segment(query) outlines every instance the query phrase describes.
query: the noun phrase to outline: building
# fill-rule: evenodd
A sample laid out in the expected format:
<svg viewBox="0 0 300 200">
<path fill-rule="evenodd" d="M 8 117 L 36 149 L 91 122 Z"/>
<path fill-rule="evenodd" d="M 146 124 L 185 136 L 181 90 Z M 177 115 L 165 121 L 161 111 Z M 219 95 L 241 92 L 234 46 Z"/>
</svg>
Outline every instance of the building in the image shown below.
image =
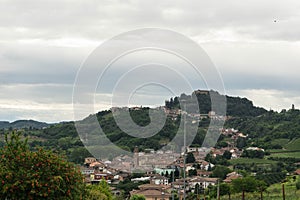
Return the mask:
<svg viewBox="0 0 300 200">
<path fill-rule="evenodd" d="M 194 189 L 197 183 L 198 185 L 199 183 L 200 188 L 206 189 L 207 187 L 211 185 L 213 186 L 217 184 L 218 182 L 218 178 L 207 178 L 199 177 L 195 177 L 189 181 L 189 185 L 191 189 Z"/>
<path fill-rule="evenodd" d="M 249 147 L 245 149 L 247 150 L 250 151 L 248 150 L 253 151 L 264 151 L 262 152 L 266 151 L 262 148 L 256 147 Z"/>
<path fill-rule="evenodd" d="M 226 183 L 231 183 L 232 181 L 233 180 L 239 178 L 240 178 L 244 177 L 236 172 L 232 172 L 226 175 L 226 179 L 223 181 Z"/>
<path fill-rule="evenodd" d="M 298 170 L 295 170 L 294 174 L 299 175 L 300 175 L 300 169 L 296 169 Z"/>
<path fill-rule="evenodd" d="M 163 175 L 169 174 L 170 176 L 171 172 L 175 172 L 175 168 L 154 168 L 154 172 L 158 174 Z"/>
<path fill-rule="evenodd" d="M 81 168 L 81 173 L 84 175 L 89 175 L 94 173 L 95 171 L 95 169 L 93 168 L 81 167 L 80 170 Z"/>
<path fill-rule="evenodd" d="M 84 164 L 86 165 L 90 165 L 92 163 L 97 161 L 96 158 L 92 157 L 88 157 L 86 158 L 85 159 Z"/>
<path fill-rule="evenodd" d="M 151 184 L 160 185 L 167 185 L 169 184 L 168 179 L 167 177 L 159 175 L 155 175 L 150 178 L 150 182 Z"/>
<path fill-rule="evenodd" d="M 94 173 L 96 174 L 91 174 L 90 176 L 90 180 L 92 184 L 96 184 L 100 182 L 100 181 L 104 179 L 106 181 L 108 182 L 106 183 L 111 183 L 111 182 L 114 177 L 112 174 L 106 173 Z"/>
<path fill-rule="evenodd" d="M 130 192 L 131 197 L 132 196 L 136 194 L 139 195 L 143 195 L 146 199 L 147 200 L 169 200 L 170 196 L 171 198 L 171 194 L 169 191 L 170 187 L 162 185 L 149 184 L 139 185 L 139 190 L 134 190 Z"/>
<path fill-rule="evenodd" d="M 204 177 L 209 177 L 212 173 L 212 171 L 201 170 L 197 170 L 197 176 Z"/>
<path fill-rule="evenodd" d="M 209 95 L 209 91 L 207 90 L 196 90 L 193 92 L 197 95 Z"/>
<path fill-rule="evenodd" d="M 186 191 L 190 190 L 189 186 L 188 182 L 189 183 L 190 178 L 186 178 L 185 180 L 183 179 L 176 179 L 176 181 L 174 182 L 172 182 L 172 188 L 173 190 L 177 190 L 177 193 L 184 193 L 184 189 Z"/>
</svg>

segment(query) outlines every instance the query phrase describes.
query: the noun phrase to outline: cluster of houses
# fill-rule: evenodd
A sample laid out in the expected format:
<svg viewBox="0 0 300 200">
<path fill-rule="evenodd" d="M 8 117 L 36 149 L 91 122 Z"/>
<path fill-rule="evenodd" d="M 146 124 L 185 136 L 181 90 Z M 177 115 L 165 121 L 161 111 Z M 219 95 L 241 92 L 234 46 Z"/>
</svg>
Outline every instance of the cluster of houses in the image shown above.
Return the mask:
<svg viewBox="0 0 300 200">
<path fill-rule="evenodd" d="M 185 114 L 192 119 L 196 120 L 201 120 L 205 118 L 208 118 L 218 120 L 222 120 L 222 121 L 227 119 L 227 116 L 218 115 L 215 111 L 211 111 L 206 114 L 194 113 L 187 113 L 178 108 L 176 109 L 170 109 L 166 107 L 162 107 L 162 108 L 167 116 L 171 118 L 171 119 L 175 121 L 181 114 Z"/>
<path fill-rule="evenodd" d="M 210 185 L 216 185 L 219 179 L 215 178 L 208 178 L 211 172 L 207 170 L 209 165 L 213 166 L 213 164 L 207 162 L 202 160 L 198 160 L 201 167 L 200 169 L 197 169 L 197 175 L 192 177 L 180 178 L 175 178 L 174 175 L 176 170 L 181 171 L 181 173 L 184 168 L 183 163 L 183 159 L 181 158 L 169 165 L 163 168 L 156 167 L 150 171 L 145 172 L 143 177 L 135 178 L 130 179 L 133 182 L 143 182 L 147 181 L 149 183 L 140 185 L 138 190 L 133 190 L 129 193 L 132 195 L 137 194 L 144 195 L 146 199 L 168 199 L 172 196 L 172 191 L 176 191 L 177 195 L 179 195 L 182 199 L 184 191 L 195 191 L 196 185 L 202 189 L 206 189 Z M 121 181 L 130 176 L 131 172 L 122 171 L 109 167 L 109 163 L 102 162 L 94 158 L 86 158 L 84 165 L 81 170 L 85 177 L 86 183 L 92 184 L 96 184 L 105 179 L 109 184 L 113 185 L 117 184 Z M 191 169 L 195 169 L 192 164 L 186 164 L 186 174 Z M 121 192 L 112 187 L 112 192 L 116 195 L 121 194 Z M 173 173 L 173 177 L 169 176 Z"/>
<path fill-rule="evenodd" d="M 183 153 L 175 153 L 169 150 L 163 151 L 164 150 L 155 151 L 152 149 L 147 149 L 143 152 L 139 152 L 137 147 L 135 148 L 133 156 L 125 155 L 121 155 L 114 158 L 110 161 L 104 161 L 93 158 L 86 158 L 82 168 L 82 172 L 85 176 L 86 183 L 95 184 L 99 183 L 103 179 L 112 185 L 116 185 L 130 176 L 134 171 L 143 172 L 144 176 L 131 179 L 132 182 L 147 182 L 147 184 L 141 184 L 137 190 L 132 190 L 129 195 L 139 194 L 145 196 L 147 200 L 154 199 L 169 199 L 175 192 L 180 199 L 182 199 L 185 192 L 203 191 L 211 185 L 217 185 L 219 180 L 211 177 L 212 171 L 211 171 L 215 164 L 209 163 L 204 159 L 209 152 L 213 157 L 222 156 L 226 150 L 231 153 L 231 159 L 239 158 L 242 154 L 244 152 L 236 147 L 236 143 L 239 137 L 246 138 L 247 136 L 234 129 L 221 129 L 220 133 L 231 139 L 227 140 L 228 146 L 220 148 L 192 147 L 192 146 L 186 148 L 186 152 L 194 155 L 195 161 L 192 163 L 185 163 Z M 227 174 L 224 183 L 229 183 L 233 180 L 242 177 L 242 175 L 235 172 Z M 264 151 L 264 149 L 254 147 L 250 147 L 246 150 Z M 115 195 L 122 194 L 117 189 L 112 187 L 112 191 Z M 180 176 L 174 176 L 176 170 L 181 173 Z M 181 174 L 185 172 L 186 175 L 184 179 L 179 177 L 183 177 Z M 193 175 L 188 174 L 192 169 Z"/>
<path fill-rule="evenodd" d="M 132 190 L 129 195 L 139 194 L 145 196 L 147 200 L 154 199 L 169 199 L 175 191 L 181 200 L 185 192 L 195 192 L 197 187 L 197 191 L 204 190 L 210 186 L 218 184 L 219 179 L 209 177 L 212 174 L 211 169 L 215 166 L 211 163 L 205 161 L 205 157 L 209 152 L 214 157 L 221 156 L 228 150 L 231 154 L 231 159 L 239 158 L 242 154 L 242 150 L 238 149 L 236 145 L 238 138 L 246 138 L 247 136 L 234 129 L 221 129 L 220 133 L 229 138 L 227 141 L 228 145 L 226 147 L 218 148 L 194 147 L 187 147 L 186 152 L 194 154 L 195 162 L 191 163 L 185 163 L 184 158 L 182 153 L 175 153 L 170 150 L 162 151 L 164 150 L 155 151 L 152 149 L 148 149 L 143 152 L 139 152 L 137 147 L 134 151 L 133 156 L 125 155 L 121 155 L 114 158 L 110 161 L 104 161 L 93 158 L 86 158 L 82 168 L 82 172 L 85 176 L 86 183 L 95 184 L 104 179 L 111 185 L 115 185 L 127 178 L 129 178 L 132 172 L 136 171 L 145 173 L 142 177 L 130 179 L 133 182 L 147 182 L 147 184 L 141 184 L 137 190 Z M 174 120 L 177 120 L 178 116 L 184 113 L 179 109 L 169 109 L 165 107 L 156 108 L 162 110 L 170 117 Z M 212 111 L 205 115 L 195 114 L 188 114 L 189 117 L 197 119 L 205 118 L 224 119 Z M 242 177 L 239 173 L 234 172 L 227 174 L 224 182 L 229 183 L 234 179 Z M 176 170 L 182 173 L 188 174 L 192 169 L 195 173 L 191 176 L 185 176 L 185 178 L 180 178 L 174 176 Z M 116 112 L 130 109 L 129 108 L 112 108 L 112 111 Z M 121 192 L 112 187 L 112 192 L 118 196 Z M 263 150 L 256 147 L 252 147 L 248 150 Z M 143 107 L 133 107 L 132 110 L 139 110 Z"/>
<path fill-rule="evenodd" d="M 175 191 L 182 200 L 184 192 L 195 192 L 197 186 L 199 191 L 204 190 L 211 185 L 216 185 L 219 179 L 210 177 L 214 164 L 210 163 L 205 160 L 205 157 L 209 152 L 213 157 L 222 156 L 226 150 L 231 153 L 231 160 L 241 156 L 242 151 L 235 147 L 236 142 L 239 137 L 248 137 L 234 129 L 224 129 L 219 131 L 225 136 L 231 138 L 228 142 L 228 146 L 221 148 L 191 147 L 187 147 L 186 152 L 194 154 L 195 162 L 185 164 L 183 154 L 175 153 L 169 150 L 165 151 L 161 150 L 155 151 L 152 149 L 148 149 L 143 152 L 139 152 L 137 147 L 134 151 L 133 156 L 123 155 L 116 157 L 111 161 L 104 161 L 93 158 L 86 158 L 82 168 L 82 172 L 85 176 L 86 183 L 95 184 L 104 179 L 111 185 L 115 185 L 127 178 L 129 178 L 132 172 L 136 171 L 145 173 L 142 177 L 130 179 L 133 182 L 147 182 L 147 184 L 140 185 L 138 190 L 133 190 L 129 193 L 132 195 L 137 194 L 144 195 L 147 199 L 169 199 L 174 191 Z M 234 179 L 242 177 L 243 176 L 235 172 L 227 174 L 225 181 L 224 182 L 229 183 Z M 174 176 L 176 170 L 182 173 L 185 171 L 185 178 L 179 178 Z M 121 193 L 121 192 L 112 187 L 112 192 L 117 195 Z M 256 147 L 250 147 L 249 150 L 263 150 Z M 187 176 L 192 169 L 195 173 L 191 176 Z"/>
<path fill-rule="evenodd" d="M 115 158 L 111 161 L 103 161 L 92 158 L 86 158 L 81 171 L 85 176 L 86 183 L 95 184 L 99 183 L 103 179 L 107 181 L 110 185 L 115 185 L 129 177 L 133 171 L 132 169 L 141 171 L 145 174 L 141 177 L 131 179 L 132 182 L 147 182 L 147 184 L 140 185 L 138 190 L 134 190 L 129 193 L 132 195 L 137 194 L 144 195 L 147 199 L 169 199 L 175 190 L 177 194 L 182 200 L 184 191 L 195 192 L 197 187 L 199 187 L 197 191 L 206 189 L 209 185 L 215 185 L 219 182 L 217 178 L 211 178 L 210 175 L 212 174 L 211 170 L 215 165 L 204 160 L 205 155 L 210 151 L 213 155 L 217 153 L 215 149 L 210 149 L 203 147 L 187 147 L 187 153 L 193 153 L 195 159 L 195 163 L 185 163 L 183 156 L 179 154 L 175 154 L 170 151 L 163 152 L 151 150 L 144 152 L 139 152 L 136 150 L 133 157 L 127 156 L 120 156 Z M 227 175 L 225 182 L 231 182 L 233 179 L 241 177 L 241 175 L 234 172 Z M 179 173 L 183 173 L 185 169 L 185 179 L 174 176 L 175 172 Z M 120 194 L 121 192 L 112 187 L 112 192 L 116 195 Z M 188 176 L 189 170 L 194 170 L 196 173 L 192 176 Z M 224 150 L 220 150 L 219 154 Z"/>
<path fill-rule="evenodd" d="M 221 134 L 225 135 L 223 136 L 231 137 L 232 140 L 235 141 L 240 137 L 241 138 L 247 138 L 248 136 L 249 135 L 245 135 L 237 130 L 233 128 L 228 128 L 230 129 L 223 129 L 221 130 Z"/>
</svg>

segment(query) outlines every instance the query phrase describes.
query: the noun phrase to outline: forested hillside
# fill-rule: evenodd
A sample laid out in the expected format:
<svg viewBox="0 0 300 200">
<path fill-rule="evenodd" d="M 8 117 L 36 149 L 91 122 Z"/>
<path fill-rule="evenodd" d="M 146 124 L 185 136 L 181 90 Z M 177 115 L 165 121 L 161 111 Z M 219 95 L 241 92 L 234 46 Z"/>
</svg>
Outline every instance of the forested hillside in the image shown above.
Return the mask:
<svg viewBox="0 0 300 200">
<path fill-rule="evenodd" d="M 267 112 L 264 108 L 257 107 L 252 104 L 254 103 L 246 98 L 245 98 L 226 96 L 222 95 L 215 91 L 206 91 L 198 90 L 193 93 L 194 94 L 195 94 L 197 98 L 200 112 L 202 114 L 207 114 L 210 110 L 211 112 L 211 95 L 213 95 L 216 99 L 220 99 L 224 98 L 226 101 L 227 107 L 226 111 L 227 109 L 226 115 L 228 116 L 239 117 L 253 117 L 258 116 Z M 171 99 L 166 101 L 165 106 L 169 108 L 178 108 L 180 107 L 179 103 L 181 100 L 185 100 L 189 105 L 190 99 L 190 95 L 182 94 L 181 93 L 180 97 L 176 97 L 172 98 Z"/>
<path fill-rule="evenodd" d="M 254 139 L 246 142 L 251 142 L 259 146 L 264 146 L 266 141 L 276 138 L 286 138 L 291 139 L 299 136 L 299 127 L 300 113 L 296 110 L 279 113 L 269 112 L 262 108 L 255 107 L 252 102 L 244 98 L 226 96 L 227 104 L 227 115 L 232 117 L 226 124 L 227 127 L 234 127 L 250 135 Z M 32 149 L 41 146 L 66 154 L 70 161 L 81 163 L 84 157 L 91 155 L 83 146 L 78 136 L 73 122 L 64 122 L 62 123 L 54 124 L 47 128 L 42 128 L 38 129 L 28 128 L 23 129 L 25 136 L 29 136 L 29 143 Z M 176 119 L 168 117 L 164 127 L 157 134 L 146 139 L 136 138 L 125 133 L 118 127 L 114 119 L 111 111 L 102 111 L 96 114 L 98 121 L 108 138 L 115 144 L 124 149 L 133 151 L 134 147 L 137 146 L 142 150 L 148 148 L 159 149 L 170 141 L 177 133 L 180 121 L 180 114 Z M 131 117 L 139 125 L 144 126 L 150 123 L 150 119 L 148 114 L 150 108 L 142 108 L 137 110 L 130 110 Z M 209 93 L 214 93 L 214 95 L 219 95 L 217 92 L 211 91 L 208 93 L 198 93 L 197 96 L 199 103 L 200 112 L 206 114 L 211 110 L 210 105 L 211 105 Z M 201 146 L 205 136 L 209 122 L 209 118 L 204 118 L 199 122 L 199 126 L 197 134 L 193 142 L 194 145 Z M 175 109 L 180 107 L 179 100 L 184 99 L 188 99 L 188 95 L 183 94 L 179 97 L 175 97 L 167 101 L 165 106 L 170 109 Z M 1 135 L 8 130 L 1 128 Z"/>
<path fill-rule="evenodd" d="M 256 146 L 268 149 L 282 149 L 288 142 L 300 137 L 300 110 L 294 109 L 284 110 L 280 112 L 269 111 L 262 115 L 256 117 L 248 118 L 244 118 L 236 117 L 229 120 L 226 124 L 227 127 L 234 127 L 244 133 L 249 135 L 248 143 L 251 143 L 252 146 Z M 285 141 L 283 144 L 279 141 Z"/>
</svg>

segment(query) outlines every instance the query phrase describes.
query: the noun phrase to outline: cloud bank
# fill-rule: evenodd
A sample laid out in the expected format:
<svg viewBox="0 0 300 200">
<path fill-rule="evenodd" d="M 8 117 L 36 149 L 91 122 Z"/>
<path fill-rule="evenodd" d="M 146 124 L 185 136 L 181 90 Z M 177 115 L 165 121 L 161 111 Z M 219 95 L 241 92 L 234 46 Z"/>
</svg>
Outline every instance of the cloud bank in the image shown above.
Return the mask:
<svg viewBox="0 0 300 200">
<path fill-rule="evenodd" d="M 115 1 L 18 1 L 1 1 L 0 14 L 0 120 L 33 119 L 51 122 L 73 119 L 72 106 L 72 90 L 77 71 L 80 66 L 92 51 L 103 42 L 116 35 L 129 30 L 146 27 L 156 27 L 170 29 L 186 35 L 198 43 L 208 54 L 219 70 L 223 78 L 227 94 L 249 97 L 256 105 L 277 110 L 288 108 L 293 104 L 300 105 L 299 79 L 300 49 L 300 2 L 295 0 L 279 1 L 267 1 L 249 0 L 240 2 L 231 0 L 225 1 Z M 155 104 L 164 103 L 164 99 L 172 94 L 150 91 L 146 89 L 136 96 L 133 104 L 142 103 L 146 105 L 152 104 L 148 97 L 154 96 Z M 195 81 L 193 86 L 196 89 L 204 87 L 202 83 Z M 102 103 L 98 108 L 105 109 L 109 104 Z M 134 59 L 144 59 L 143 54 Z M 183 64 L 174 60 L 174 65 Z M 96 94 L 100 96 L 106 94 Z"/>
</svg>

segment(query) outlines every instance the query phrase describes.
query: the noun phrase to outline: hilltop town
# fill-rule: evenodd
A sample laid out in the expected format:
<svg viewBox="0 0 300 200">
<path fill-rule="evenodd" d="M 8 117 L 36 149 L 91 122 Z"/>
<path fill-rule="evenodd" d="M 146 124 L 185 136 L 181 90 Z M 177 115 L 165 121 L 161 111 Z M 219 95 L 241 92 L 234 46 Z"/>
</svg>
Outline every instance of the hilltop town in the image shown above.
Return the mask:
<svg viewBox="0 0 300 200">
<path fill-rule="evenodd" d="M 278 170 L 286 170 L 285 166 L 278 167 L 276 162 L 270 164 L 265 158 L 265 156 L 271 154 L 263 148 L 253 145 L 246 145 L 247 141 L 251 140 L 249 135 L 234 128 L 223 128 L 219 130 L 220 137 L 217 144 L 213 147 L 202 147 L 196 144 L 192 144 L 184 149 L 179 153 L 171 150 L 156 150 L 151 148 L 139 150 L 140 148 L 136 145 L 133 151 L 133 156 L 123 155 L 115 157 L 111 160 L 104 160 L 93 158 L 86 158 L 82 168 L 82 172 L 86 177 L 85 181 L 90 184 L 94 184 L 104 179 L 111 185 L 112 192 L 116 195 L 124 194 L 124 190 L 120 190 L 119 184 L 126 180 L 135 183 L 135 187 L 130 187 L 126 188 L 125 193 L 129 197 L 135 195 L 141 195 L 148 199 L 170 199 L 175 198 L 182 199 L 188 197 L 192 199 L 198 197 L 205 197 L 208 193 L 212 197 L 216 197 L 218 188 L 222 185 L 222 195 L 226 194 L 230 195 L 233 192 L 229 189 L 224 189 L 224 183 L 229 188 L 234 180 L 239 180 L 250 176 L 262 181 L 265 185 L 275 183 L 283 178 L 294 174 L 298 175 L 297 167 L 297 163 L 285 173 L 278 173 Z M 194 123 L 205 120 L 229 120 L 232 116 L 221 116 L 210 110 L 207 114 L 187 113 L 188 119 Z M 170 106 L 167 101 L 166 106 L 158 108 L 164 111 L 172 121 L 177 121 L 183 113 L 181 109 Z M 136 112 L 143 111 L 144 107 L 134 107 L 132 108 L 112 108 L 116 110 L 131 110 Z M 277 180 L 270 181 L 266 178 L 266 174 L 278 176 L 280 174 Z M 251 159 L 259 159 L 260 163 L 251 163 Z M 250 163 L 254 168 L 249 167 L 247 163 L 244 159 L 249 159 Z M 202 95 L 207 95 L 207 93 L 197 91 Z"/>
<path fill-rule="evenodd" d="M 287 185 L 286 194 L 300 192 L 296 188 L 299 181 L 300 167 L 299 147 L 300 141 L 299 128 L 297 122 L 300 118 L 300 112 L 294 106 L 290 109 L 279 112 L 269 111 L 253 106 L 252 102 L 243 98 L 226 96 L 228 106 L 226 116 L 210 109 L 209 93 L 219 94 L 213 91 L 198 90 L 194 92 L 199 102 L 200 112 L 185 111 L 179 106 L 180 99 L 190 99 L 190 95 L 182 95 L 166 101 L 164 106 L 153 108 L 138 106 L 129 108 L 125 107 L 116 107 L 95 114 L 83 119 L 83 123 L 89 122 L 91 117 L 95 117 L 109 140 L 115 145 L 129 153 L 115 155 L 109 146 L 98 145 L 94 131 L 79 138 L 73 122 L 64 122 L 50 125 L 46 124 L 45 127 L 34 127 L 34 123 L 30 120 L 30 126 L 26 128 L 26 121 L 21 122 L 22 127 L 16 130 L 23 132 L 28 139 L 30 148 L 35 152 L 40 146 L 66 155 L 68 160 L 76 164 L 84 177 L 85 184 L 93 186 L 98 185 L 103 181 L 108 184 L 110 192 L 118 199 L 129 199 L 139 195 L 147 199 L 197 199 L 214 198 L 230 196 L 238 198 L 246 192 L 255 198 L 261 195 L 268 194 L 270 198 L 275 199 L 282 194 L 280 183 Z M 145 126 L 151 122 L 149 115 L 149 110 L 166 114 L 166 121 L 164 127 L 155 135 L 148 138 L 136 138 L 125 133 L 120 129 L 114 120 L 113 113 L 129 112 L 134 122 L 141 126 Z M 167 145 L 172 143 L 175 136 L 185 129 L 179 126 L 184 118 L 186 121 L 185 125 L 196 127 L 196 133 L 187 146 Z M 207 146 L 203 144 L 209 125 L 212 120 L 225 122 L 224 126 L 214 130 L 217 137 L 213 146 Z M 1 136 L 14 129 L 5 123 L 6 127 L 1 129 Z M 99 156 L 89 153 L 88 148 L 101 150 Z M 274 187 L 279 188 L 271 194 L 266 192 Z M 239 188 L 240 184 L 248 185 L 244 188 Z M 87 144 L 87 149 L 82 144 Z"/>
</svg>

